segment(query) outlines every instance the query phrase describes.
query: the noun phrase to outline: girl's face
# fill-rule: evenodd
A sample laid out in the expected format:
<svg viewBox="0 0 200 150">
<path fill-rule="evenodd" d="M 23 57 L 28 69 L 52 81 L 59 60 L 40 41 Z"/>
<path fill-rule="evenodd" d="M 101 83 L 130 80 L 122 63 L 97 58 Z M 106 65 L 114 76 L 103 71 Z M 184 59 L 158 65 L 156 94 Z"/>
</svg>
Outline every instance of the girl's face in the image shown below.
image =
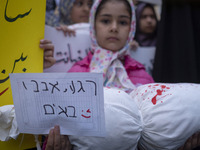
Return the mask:
<svg viewBox="0 0 200 150">
<path fill-rule="evenodd" d="M 74 4 L 71 11 L 71 19 L 73 23 L 78 23 L 87 22 L 89 21 L 89 17 L 90 9 L 93 3 L 93 1 L 91 0 L 75 0 Z"/>
<path fill-rule="evenodd" d="M 99 46 L 105 49 L 112 51 L 118 51 L 122 49 L 125 45 L 127 41 L 129 35 L 131 22 L 131 17 L 127 7 L 126 6 L 123 2 L 114 1 L 110 1 L 105 3 L 97 15 L 96 18 L 95 24 L 96 38 Z"/>
<path fill-rule="evenodd" d="M 151 7 L 146 7 L 142 12 L 140 20 L 140 28 L 141 32 L 146 34 L 150 34 L 154 32 L 156 28 L 156 17 Z"/>
<path fill-rule="evenodd" d="M 135 6 L 138 2 L 138 0 L 132 0 Z"/>
</svg>

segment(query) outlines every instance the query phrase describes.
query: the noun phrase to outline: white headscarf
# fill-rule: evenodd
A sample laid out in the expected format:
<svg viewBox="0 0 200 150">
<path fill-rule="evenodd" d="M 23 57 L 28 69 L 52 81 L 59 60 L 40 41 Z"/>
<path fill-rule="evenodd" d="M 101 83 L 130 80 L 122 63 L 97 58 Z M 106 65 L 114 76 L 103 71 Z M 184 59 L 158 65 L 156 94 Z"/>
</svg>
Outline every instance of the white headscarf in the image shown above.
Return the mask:
<svg viewBox="0 0 200 150">
<path fill-rule="evenodd" d="M 134 6 L 132 0 L 126 0 L 129 2 L 132 12 L 131 26 L 129 36 L 126 43 L 122 49 L 116 52 L 113 52 L 109 50 L 104 49 L 98 45 L 95 34 L 95 15 L 98 7 L 102 0 L 96 0 L 91 9 L 90 16 L 90 26 L 91 24 L 90 31 L 92 43 L 93 57 L 90 64 L 90 72 L 103 73 L 104 81 L 104 86 L 109 87 L 115 87 L 123 90 L 129 93 L 131 91 L 136 88 L 135 87 L 135 86 L 131 81 L 128 76 L 123 64 L 122 63 L 120 59 L 123 59 L 129 48 L 129 44 L 132 40 L 135 34 L 135 28 L 136 24 L 135 17 L 135 11 Z"/>
</svg>

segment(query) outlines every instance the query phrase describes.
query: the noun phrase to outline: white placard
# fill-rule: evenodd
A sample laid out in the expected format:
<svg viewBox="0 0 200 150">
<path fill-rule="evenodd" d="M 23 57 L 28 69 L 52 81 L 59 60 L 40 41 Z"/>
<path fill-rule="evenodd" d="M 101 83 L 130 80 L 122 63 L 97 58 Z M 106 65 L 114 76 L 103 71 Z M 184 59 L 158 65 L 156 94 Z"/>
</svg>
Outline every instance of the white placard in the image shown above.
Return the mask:
<svg viewBox="0 0 200 150">
<path fill-rule="evenodd" d="M 14 74 L 10 74 L 10 78 L 14 103 L 19 131 L 22 133 L 37 134 L 48 134 L 50 129 L 56 125 L 59 125 L 61 130 L 61 134 L 68 135 L 95 136 L 105 136 L 105 122 L 104 109 L 103 84 L 103 79 L 102 74 L 94 73 L 16 73 Z"/>
<path fill-rule="evenodd" d="M 132 58 L 133 58 L 144 65 L 147 72 L 151 75 L 152 75 L 153 67 L 154 59 L 155 55 L 156 47 L 139 47 L 135 50 L 129 50 L 129 52 Z"/>
<path fill-rule="evenodd" d="M 59 31 L 54 28 L 49 26 L 45 26 L 45 39 L 51 40 L 54 45 L 54 57 L 56 60 L 56 64 L 55 64 L 51 67 L 47 69 L 44 69 L 44 72 L 66 72 L 71 68 L 74 63 L 83 59 L 88 53 L 90 51 L 91 41 L 89 33 L 89 24 L 83 23 L 79 24 L 76 24 L 68 27 L 75 30 L 76 34 L 76 36 L 65 36 L 63 32 L 64 31 Z"/>
</svg>

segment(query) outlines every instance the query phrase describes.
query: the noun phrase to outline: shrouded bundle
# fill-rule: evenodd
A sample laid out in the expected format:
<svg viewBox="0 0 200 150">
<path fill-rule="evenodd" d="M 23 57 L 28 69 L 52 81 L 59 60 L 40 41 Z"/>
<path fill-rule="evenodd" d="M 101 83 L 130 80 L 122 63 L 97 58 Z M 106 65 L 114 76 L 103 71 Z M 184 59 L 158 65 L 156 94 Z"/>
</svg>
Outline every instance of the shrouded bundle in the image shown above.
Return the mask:
<svg viewBox="0 0 200 150">
<path fill-rule="evenodd" d="M 75 149 L 84 150 L 133 150 L 137 149 L 137 145 L 139 145 L 140 149 L 149 150 L 174 150 L 182 146 L 189 137 L 200 130 L 200 84 L 195 84 L 185 83 L 173 84 L 155 83 L 140 86 L 129 95 L 125 92 L 114 89 L 104 89 L 105 117 L 106 128 L 107 136 L 102 138 L 90 137 L 70 136 L 71 143 L 73 144 Z"/>
<path fill-rule="evenodd" d="M 139 87 L 131 93 L 132 98 L 133 98 L 142 114 L 143 122 L 143 129 L 139 143 L 140 149 L 157 150 L 164 150 L 166 149 L 171 150 L 176 149 L 183 145 L 189 137 L 200 129 L 200 85 L 196 84 L 183 83 L 175 84 L 164 84 L 160 83 L 158 84 L 152 84 L 144 85 Z"/>
<path fill-rule="evenodd" d="M 107 134 L 106 137 L 87 137 L 73 136 L 69 136 L 71 142 L 74 146 L 73 148 L 76 150 L 134 150 L 138 147 L 137 146 L 141 133 L 142 129 L 142 125 L 141 118 L 139 111 L 135 103 L 128 94 L 125 93 L 125 92 L 114 89 L 112 89 L 104 88 L 104 100 L 105 122 L 106 130 Z"/>
</svg>

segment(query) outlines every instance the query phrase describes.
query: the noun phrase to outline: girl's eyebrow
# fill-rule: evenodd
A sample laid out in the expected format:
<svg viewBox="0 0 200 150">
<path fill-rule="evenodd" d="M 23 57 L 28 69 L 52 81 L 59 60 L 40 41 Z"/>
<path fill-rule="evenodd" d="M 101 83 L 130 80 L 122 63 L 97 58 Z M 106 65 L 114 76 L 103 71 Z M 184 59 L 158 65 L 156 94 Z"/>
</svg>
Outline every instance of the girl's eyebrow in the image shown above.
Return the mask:
<svg viewBox="0 0 200 150">
<path fill-rule="evenodd" d="M 101 14 L 98 16 L 105 17 L 111 17 L 111 15 L 107 14 Z"/>
<path fill-rule="evenodd" d="M 103 17 L 112 17 L 112 15 L 108 14 L 101 14 L 98 16 Z M 117 18 L 125 18 L 130 19 L 130 16 L 126 15 L 121 15 Z"/>
<path fill-rule="evenodd" d="M 130 19 L 130 16 L 125 15 L 121 15 L 121 16 L 118 17 L 121 18 L 125 18 Z"/>
</svg>

